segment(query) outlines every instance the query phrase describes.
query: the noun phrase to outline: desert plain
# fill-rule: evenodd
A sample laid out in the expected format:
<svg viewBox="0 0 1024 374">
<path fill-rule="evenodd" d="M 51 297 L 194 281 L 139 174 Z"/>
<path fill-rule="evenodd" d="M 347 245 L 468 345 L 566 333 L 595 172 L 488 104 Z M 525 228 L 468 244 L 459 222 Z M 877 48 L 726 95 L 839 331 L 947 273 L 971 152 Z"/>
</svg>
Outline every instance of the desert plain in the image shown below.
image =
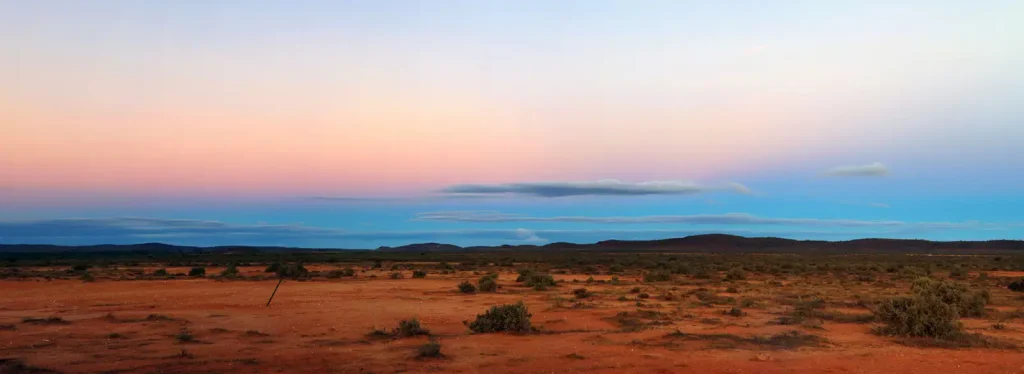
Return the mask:
<svg viewBox="0 0 1024 374">
<path fill-rule="evenodd" d="M 670 253 L 606 254 L 576 253 L 549 258 L 542 255 L 479 255 L 451 254 L 292 258 L 237 258 L 230 256 L 138 260 L 8 261 L 0 285 L 0 372 L 131 373 L 309 372 L 314 373 L 874 373 L 1023 373 L 1024 365 L 1024 293 L 1010 291 L 1006 285 L 1024 276 L 1014 256 L 939 256 L 897 255 L 833 256 L 758 254 L 711 255 Z M 922 277 L 986 294 L 978 315 L 959 317 L 959 338 L 944 339 L 886 334 L 877 310 L 884 300 L 908 295 Z M 529 310 L 529 331 L 472 332 L 472 321 L 493 307 L 521 303 Z M 415 319 L 419 329 L 412 334 L 400 334 L 399 324 Z M 273 273 L 273 269 L 301 263 L 302 274 Z M 493 279 L 497 289 L 480 290 L 484 278 Z M 537 276 L 550 278 L 552 284 L 529 284 Z M 265 305 L 280 280 L 280 286 L 269 306 Z M 474 290 L 459 289 L 467 282 Z"/>
</svg>

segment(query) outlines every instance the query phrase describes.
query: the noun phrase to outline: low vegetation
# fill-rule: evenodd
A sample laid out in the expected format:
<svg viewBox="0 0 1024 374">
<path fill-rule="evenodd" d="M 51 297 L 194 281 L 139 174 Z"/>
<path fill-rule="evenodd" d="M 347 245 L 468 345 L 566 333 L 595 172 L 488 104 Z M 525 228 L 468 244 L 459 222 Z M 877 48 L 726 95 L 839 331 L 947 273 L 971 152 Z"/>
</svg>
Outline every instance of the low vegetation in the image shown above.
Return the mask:
<svg viewBox="0 0 1024 374">
<path fill-rule="evenodd" d="M 398 325 L 393 332 L 393 336 L 397 338 L 402 338 L 423 335 L 430 335 L 429 331 L 421 327 L 420 322 L 415 318 L 411 318 L 413 319 L 400 321 Z"/>
<path fill-rule="evenodd" d="M 462 281 L 457 287 L 460 293 L 468 294 L 475 293 L 477 289 L 476 288 L 473 284 L 468 281 Z"/>
<path fill-rule="evenodd" d="M 23 318 L 22 322 L 27 324 L 46 325 L 63 325 L 71 323 L 58 316 L 52 316 L 50 317 L 43 318 L 27 317 Z"/>
<path fill-rule="evenodd" d="M 48 260 L 0 254 L 0 277 L 42 283 L 53 281 L 75 282 L 88 276 L 104 283 L 72 286 L 95 290 L 119 281 L 157 280 L 171 282 L 207 275 L 205 270 L 216 271 L 210 279 L 233 278 L 231 282 L 186 282 L 181 286 L 250 287 L 268 295 L 277 282 L 270 274 L 287 274 L 302 281 L 324 281 L 320 285 L 284 282 L 278 294 L 295 301 L 301 286 L 337 290 L 348 287 L 387 290 L 387 296 L 410 303 L 424 303 L 420 320 L 413 317 L 371 332 L 368 337 L 351 337 L 335 330 L 305 331 L 304 345 L 338 347 L 359 344 L 381 344 L 373 349 L 397 350 L 414 357 L 443 357 L 441 346 L 424 324 L 457 340 L 465 334 L 501 333 L 532 334 L 528 337 L 494 337 L 519 344 L 553 344 L 559 341 L 584 341 L 580 347 L 625 344 L 638 348 L 659 346 L 675 352 L 711 349 L 767 350 L 830 346 L 826 339 L 837 335 L 835 352 L 851 347 L 844 335 L 868 332 L 868 326 L 837 326 L 850 323 L 871 324 L 872 331 L 886 336 L 885 342 L 912 346 L 953 348 L 972 347 L 999 348 L 1014 347 L 1009 341 L 1020 341 L 1024 316 L 1024 278 L 1024 255 L 925 256 L 879 253 L 853 255 L 764 253 L 750 254 L 712 254 L 653 252 L 606 253 L 538 250 L 533 252 L 391 253 L 384 251 L 285 253 L 185 253 L 169 255 L 106 254 L 93 258 L 83 254 L 53 254 Z M 268 344 L 292 341 L 284 335 L 271 337 L 242 325 L 228 332 L 196 320 L 191 325 L 184 310 L 173 317 L 147 314 L 161 309 L 130 310 L 128 304 L 103 299 L 87 318 L 70 309 L 46 309 L 75 321 L 71 326 L 45 326 L 71 323 L 59 317 L 1 321 L 0 333 L 29 335 L 71 329 L 89 329 L 101 345 L 120 346 L 145 340 L 154 332 L 176 348 L 163 354 L 172 355 L 183 346 L 192 349 L 206 362 L 209 344 Z M 571 360 L 605 360 L 592 347 L 578 352 L 568 348 L 545 356 L 567 365 L 584 368 L 588 364 Z M 478 354 L 460 342 L 458 350 L 446 346 L 453 362 Z M 501 305 L 517 295 L 529 300 L 538 318 L 536 325 L 525 303 Z M 462 334 L 451 329 L 452 316 L 468 317 Z M 659 335 L 677 326 L 694 331 Z M 93 318 L 114 309 L 121 317 Z M 312 273 L 296 264 L 316 264 Z M 481 314 L 460 312 L 468 305 Z M 416 281 L 391 282 L 411 275 Z M 353 281 L 325 281 L 356 276 Z M 445 362 L 430 362 L 443 371 Z M 416 282 L 424 276 L 435 280 Z M 440 311 L 456 304 L 458 309 Z M 97 324 L 111 329 L 95 330 Z"/>
<path fill-rule="evenodd" d="M 585 299 L 590 297 L 593 296 L 593 293 L 589 291 L 585 288 L 574 289 L 573 292 L 574 296 L 578 299 Z"/>
<path fill-rule="evenodd" d="M 497 274 L 492 274 L 481 277 L 478 281 L 478 287 L 481 292 L 495 292 L 498 290 L 499 286 L 497 282 Z"/>
<path fill-rule="evenodd" d="M 1022 277 L 1022 278 L 1012 282 L 1008 285 L 1008 289 L 1014 292 L 1024 292 L 1024 277 Z"/>
<path fill-rule="evenodd" d="M 188 331 L 187 330 L 183 330 L 176 335 L 175 334 L 175 339 L 180 342 L 183 343 L 191 343 L 196 341 L 195 337 Z"/>
<path fill-rule="evenodd" d="M 417 358 L 441 358 L 445 356 L 441 352 L 442 345 L 436 340 L 432 340 L 427 343 L 417 348 Z"/>
<path fill-rule="evenodd" d="M 887 335 L 905 337 L 924 337 L 940 339 L 954 339 L 963 335 L 963 327 L 959 319 L 963 316 L 980 316 L 984 314 L 984 308 L 989 298 L 986 290 L 973 291 L 964 286 L 947 281 L 935 281 L 924 277 L 914 282 L 911 296 L 892 298 L 884 300 L 876 306 L 874 312 L 876 319 L 884 324 L 877 332 Z"/>
<path fill-rule="evenodd" d="M 519 271 L 519 275 L 516 280 L 516 282 L 522 282 L 527 287 L 531 287 L 537 290 L 546 290 L 547 288 L 556 286 L 556 282 L 552 276 L 548 274 L 538 273 L 530 269 L 523 269 Z"/>
<path fill-rule="evenodd" d="M 476 316 L 475 320 L 467 324 L 468 328 L 473 332 L 478 333 L 510 332 L 519 333 L 531 332 L 532 328 L 530 320 L 531 315 L 528 310 L 525 304 L 521 302 L 514 304 L 510 304 L 494 306 L 484 313 Z"/>
<path fill-rule="evenodd" d="M 239 271 L 236 266 L 235 264 L 229 264 L 221 273 L 222 278 L 223 277 L 236 277 L 239 275 Z"/>
</svg>

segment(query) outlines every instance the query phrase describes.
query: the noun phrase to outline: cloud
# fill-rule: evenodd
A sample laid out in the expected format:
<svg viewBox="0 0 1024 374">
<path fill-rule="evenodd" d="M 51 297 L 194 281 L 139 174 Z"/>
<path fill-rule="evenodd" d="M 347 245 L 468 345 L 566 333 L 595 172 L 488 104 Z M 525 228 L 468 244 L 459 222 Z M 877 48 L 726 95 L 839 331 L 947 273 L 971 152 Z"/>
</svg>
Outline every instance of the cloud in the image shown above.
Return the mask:
<svg viewBox="0 0 1024 374">
<path fill-rule="evenodd" d="M 245 225 L 234 225 L 216 221 L 130 217 L 119 217 L 117 218 L 78 218 L 23 221 L 0 221 L 0 238 L 21 237 L 27 238 L 66 237 L 102 237 L 128 235 L 142 237 L 152 236 L 175 237 L 185 237 L 209 235 L 263 235 L 304 235 L 314 233 L 323 229 L 308 228 L 298 225 L 269 225 L 265 224 Z"/>
<path fill-rule="evenodd" d="M 912 227 L 921 228 L 960 228 L 981 226 L 980 222 L 975 221 L 959 222 L 909 222 L 889 220 L 818 219 L 814 218 L 766 218 L 744 213 L 709 214 L 705 215 L 671 215 L 612 217 L 578 216 L 564 216 L 542 217 L 503 213 L 492 211 L 444 211 L 418 214 L 414 220 L 427 221 L 466 222 L 483 223 L 518 222 L 559 222 L 605 224 L 681 224 L 704 225 L 779 225 L 825 227 L 879 227 L 902 228 Z"/>
<path fill-rule="evenodd" d="M 307 200 L 335 202 L 394 202 L 411 201 L 420 200 L 417 198 L 393 197 L 361 197 L 339 196 L 311 196 L 303 198 Z"/>
<path fill-rule="evenodd" d="M 525 242 L 529 243 L 533 243 L 546 242 L 547 240 L 537 236 L 535 232 L 527 229 L 520 228 L 516 230 L 517 235 Z"/>
<path fill-rule="evenodd" d="M 730 191 L 747 194 L 751 193 L 750 188 L 738 183 L 730 183 L 720 186 L 711 186 L 699 185 L 691 182 L 675 181 L 624 182 L 616 180 L 602 180 L 590 182 L 546 182 L 495 184 L 464 184 L 451 186 L 441 190 L 441 192 L 451 194 L 495 195 L 511 194 L 544 197 L 589 196 L 631 196 L 654 195 L 679 195 L 694 194 L 717 191 Z"/>
<path fill-rule="evenodd" d="M 892 207 L 888 204 L 879 202 L 873 202 L 868 204 L 869 206 L 879 208 L 888 208 Z"/>
<path fill-rule="evenodd" d="M 502 196 L 470 194 L 458 194 L 454 195 L 428 196 L 400 197 L 344 196 L 308 196 L 299 198 L 310 201 L 326 202 L 349 203 L 409 203 L 428 202 L 459 199 L 472 199 L 470 198 L 491 199 L 499 198 Z"/>
<path fill-rule="evenodd" d="M 156 241 L 174 244 L 199 245 L 301 245 L 312 242 L 344 243 L 374 241 L 397 241 L 412 242 L 456 240 L 483 240 L 500 243 L 521 243 L 546 241 L 531 230 L 517 229 L 406 231 L 353 231 L 337 228 L 312 227 L 303 225 L 231 224 L 217 221 L 129 217 L 111 218 L 80 218 L 21 221 L 0 221 L 0 243 L 61 244 L 77 245 L 100 244 L 127 244 Z"/>
<path fill-rule="evenodd" d="M 890 174 L 887 166 L 879 162 L 875 162 L 870 164 L 864 165 L 840 166 L 825 171 L 823 175 L 830 176 L 860 176 L 864 177 L 883 176 Z"/>
</svg>

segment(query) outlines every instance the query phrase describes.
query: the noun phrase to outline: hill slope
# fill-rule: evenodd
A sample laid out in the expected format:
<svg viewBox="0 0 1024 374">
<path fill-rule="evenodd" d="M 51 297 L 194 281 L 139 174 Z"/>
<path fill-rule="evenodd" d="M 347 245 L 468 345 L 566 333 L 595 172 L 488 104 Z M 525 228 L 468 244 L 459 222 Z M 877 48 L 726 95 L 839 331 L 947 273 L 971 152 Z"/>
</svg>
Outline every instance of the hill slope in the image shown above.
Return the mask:
<svg viewBox="0 0 1024 374">
<path fill-rule="evenodd" d="M 940 242 L 923 240 L 883 239 L 861 239 L 846 241 L 827 241 L 797 240 L 768 237 L 758 237 L 752 238 L 720 234 L 709 234 L 667 239 L 639 241 L 609 240 L 591 244 L 582 244 L 559 242 L 542 245 L 513 245 L 462 247 L 450 244 L 434 243 L 413 244 L 396 247 L 379 247 L 376 251 L 389 253 L 468 252 L 518 251 L 522 252 L 563 250 L 568 251 L 661 251 L 734 253 L 741 252 L 815 252 L 838 253 L 939 253 L 1024 252 L 1024 241 L 1010 240 Z M 67 246 L 22 244 L 16 245 L 0 245 L 0 253 L 102 252 L 137 252 L 141 253 L 168 252 L 274 252 L 290 251 L 301 252 L 343 250 L 338 248 L 308 248 L 241 246 L 227 246 L 207 247 L 181 246 L 158 243 L 142 243 L 144 244 L 117 245 Z"/>
</svg>

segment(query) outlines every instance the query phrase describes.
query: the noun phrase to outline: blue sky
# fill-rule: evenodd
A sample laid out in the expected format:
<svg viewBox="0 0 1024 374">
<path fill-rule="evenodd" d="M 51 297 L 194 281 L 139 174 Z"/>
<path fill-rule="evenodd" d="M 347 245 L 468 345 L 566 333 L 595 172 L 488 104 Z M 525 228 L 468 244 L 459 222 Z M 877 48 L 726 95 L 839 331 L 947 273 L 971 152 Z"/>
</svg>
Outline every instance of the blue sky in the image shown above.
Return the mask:
<svg viewBox="0 0 1024 374">
<path fill-rule="evenodd" d="M 201 245 L 236 244 L 363 248 L 428 241 L 476 245 L 661 238 L 712 232 L 810 239 L 877 237 L 938 239 L 1022 239 L 1024 202 L 1024 51 L 1024 3 L 1017 1 L 848 1 L 712 2 L 376 1 L 372 2 L 128 1 L 34 1 L 0 3 L 0 160 L 0 243 L 79 244 L 161 242 Z"/>
</svg>

